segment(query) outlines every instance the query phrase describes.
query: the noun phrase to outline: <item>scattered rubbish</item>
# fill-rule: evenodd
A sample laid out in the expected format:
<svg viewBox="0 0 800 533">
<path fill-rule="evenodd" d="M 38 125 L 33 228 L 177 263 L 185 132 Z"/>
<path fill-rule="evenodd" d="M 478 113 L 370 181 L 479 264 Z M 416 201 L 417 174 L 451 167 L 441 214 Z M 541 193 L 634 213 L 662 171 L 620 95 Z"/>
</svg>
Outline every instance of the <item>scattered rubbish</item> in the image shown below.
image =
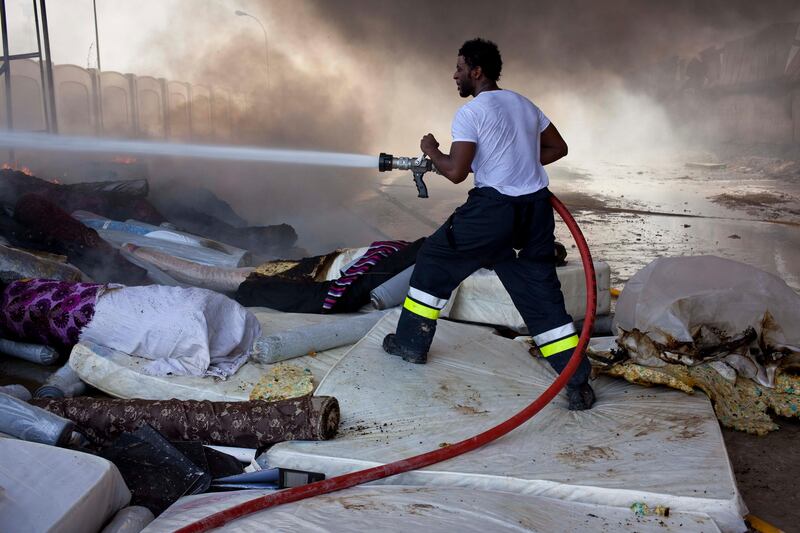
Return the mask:
<svg viewBox="0 0 800 533">
<path fill-rule="evenodd" d="M 310 394 L 314 388 L 312 375 L 310 369 L 303 369 L 296 366 L 281 362 L 271 366 L 267 372 L 253 388 L 250 394 L 250 400 L 277 401 L 300 397 Z"/>
<path fill-rule="evenodd" d="M 7 339 L 0 339 L 0 353 L 8 355 L 46 366 L 55 365 L 61 355 L 56 350 L 49 346 L 12 341 Z"/>
<path fill-rule="evenodd" d="M 355 343 L 361 339 L 378 321 L 383 316 L 383 312 L 373 312 L 349 317 L 338 317 L 334 320 L 320 323 L 316 325 L 300 327 L 256 339 L 254 351 L 251 358 L 259 362 L 269 364 L 306 355 L 313 352 L 319 352 Z"/>
<path fill-rule="evenodd" d="M 39 398 L 59 398 L 79 396 L 83 395 L 86 390 L 86 385 L 80 378 L 76 372 L 67 364 L 54 373 L 45 383 L 45 384 L 35 391 L 34 397 Z"/>
<path fill-rule="evenodd" d="M 168 400 L 127 400 L 85 397 L 57 399 L 33 399 L 31 404 L 73 421 L 87 437 L 97 443 L 106 443 L 122 433 L 133 431 L 143 423 L 149 424 L 171 441 L 199 440 L 205 444 L 255 448 L 288 440 L 328 440 L 336 434 L 339 424 L 339 406 L 336 398 L 325 396 L 304 397 L 280 401 L 217 402 Z"/>
<path fill-rule="evenodd" d="M 0 392 L 0 432 L 27 441 L 57 446 L 64 446 L 70 441 L 74 427 L 73 422 L 53 413 L 30 404 L 16 397 Z"/>
<path fill-rule="evenodd" d="M 97 532 L 121 509 L 128 505 L 131 495 L 117 468 L 107 460 L 87 453 L 8 438 L 0 438 L 0 485 L 2 492 L 0 507 L 0 531 L 17 533 L 52 532 Z"/>
<path fill-rule="evenodd" d="M 116 513 L 111 521 L 104 527 L 100 533 L 139 533 L 150 523 L 154 520 L 155 516 L 148 508 L 141 506 L 129 506 L 122 509 Z"/>
<path fill-rule="evenodd" d="M 205 472 L 179 451 L 161 434 L 148 424 L 144 424 L 134 431 L 123 433 L 100 452 L 101 456 L 110 461 L 118 468 L 132 494 L 131 503 L 138 506 L 144 506 L 157 515 L 182 496 L 204 492 L 210 487 L 211 475 Z"/>
<path fill-rule="evenodd" d="M 651 515 L 668 517 L 670 513 L 670 508 L 660 505 L 658 505 L 652 508 L 645 502 L 634 502 L 630 507 L 636 516 L 642 517 Z"/>
</svg>

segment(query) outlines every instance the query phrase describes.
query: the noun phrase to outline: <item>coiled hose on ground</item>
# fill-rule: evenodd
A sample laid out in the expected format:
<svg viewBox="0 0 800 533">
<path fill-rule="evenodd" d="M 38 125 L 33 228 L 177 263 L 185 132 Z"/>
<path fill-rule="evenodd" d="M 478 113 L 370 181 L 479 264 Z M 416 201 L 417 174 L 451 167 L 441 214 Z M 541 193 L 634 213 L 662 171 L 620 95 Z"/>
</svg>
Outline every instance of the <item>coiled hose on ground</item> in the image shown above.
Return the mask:
<svg viewBox="0 0 800 533">
<path fill-rule="evenodd" d="M 340 490 L 387 477 L 426 467 L 477 449 L 503 436 L 529 420 L 544 407 L 561 391 L 577 368 L 590 339 L 595 319 L 597 298 L 595 273 L 589 248 L 576 222 L 562 202 L 551 195 L 550 204 L 567 225 L 579 249 L 584 270 L 587 290 L 586 313 L 579 342 L 567 366 L 551 385 L 529 405 L 507 420 L 479 434 L 451 445 L 395 462 L 366 469 L 262 496 L 215 513 L 179 529 L 177 533 L 198 533 L 222 526 L 241 517 L 278 505 Z"/>
</svg>

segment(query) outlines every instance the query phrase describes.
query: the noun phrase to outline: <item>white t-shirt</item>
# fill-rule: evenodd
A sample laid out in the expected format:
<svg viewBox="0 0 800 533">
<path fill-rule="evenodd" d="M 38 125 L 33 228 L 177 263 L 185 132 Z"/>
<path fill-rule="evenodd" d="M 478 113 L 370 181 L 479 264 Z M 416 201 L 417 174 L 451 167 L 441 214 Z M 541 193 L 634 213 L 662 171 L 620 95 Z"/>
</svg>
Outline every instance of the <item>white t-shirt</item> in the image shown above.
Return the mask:
<svg viewBox="0 0 800 533">
<path fill-rule="evenodd" d="M 549 185 L 549 177 L 540 162 L 540 134 L 551 123 L 540 109 L 524 96 L 509 90 L 483 91 L 457 111 L 452 126 L 452 140 L 477 143 L 476 153 L 472 165 L 476 187 L 492 187 L 505 195 L 518 196 L 535 192 Z"/>
</svg>

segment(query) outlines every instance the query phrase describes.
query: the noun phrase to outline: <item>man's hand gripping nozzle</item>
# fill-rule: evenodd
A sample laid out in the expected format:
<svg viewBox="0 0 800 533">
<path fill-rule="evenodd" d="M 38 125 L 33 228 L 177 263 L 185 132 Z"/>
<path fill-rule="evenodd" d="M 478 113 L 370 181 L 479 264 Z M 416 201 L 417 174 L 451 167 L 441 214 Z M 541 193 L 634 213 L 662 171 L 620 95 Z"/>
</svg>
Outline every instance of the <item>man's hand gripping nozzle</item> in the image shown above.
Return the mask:
<svg viewBox="0 0 800 533">
<path fill-rule="evenodd" d="M 411 170 L 413 175 L 414 181 L 418 191 L 418 197 L 423 198 L 428 198 L 428 193 L 426 185 L 423 180 L 424 173 L 431 171 L 439 173 L 432 161 L 423 154 L 416 158 L 408 157 L 395 157 L 391 154 L 381 153 L 379 156 L 379 163 L 378 167 L 381 172 L 393 170 Z"/>
</svg>

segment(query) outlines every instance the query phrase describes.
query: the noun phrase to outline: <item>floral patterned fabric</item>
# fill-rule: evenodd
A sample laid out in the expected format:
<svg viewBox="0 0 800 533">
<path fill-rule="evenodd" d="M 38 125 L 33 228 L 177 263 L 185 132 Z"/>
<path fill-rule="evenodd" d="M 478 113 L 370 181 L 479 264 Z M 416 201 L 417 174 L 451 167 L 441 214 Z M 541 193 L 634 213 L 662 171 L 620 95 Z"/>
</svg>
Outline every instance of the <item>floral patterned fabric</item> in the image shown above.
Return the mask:
<svg viewBox="0 0 800 533">
<path fill-rule="evenodd" d="M 3 290 L 0 300 L 0 335 L 31 343 L 47 345 L 60 350 L 69 350 L 77 343 L 82 329 L 93 318 L 96 299 L 105 284 L 81 283 L 41 279 L 29 279 L 10 282 Z"/>
</svg>

